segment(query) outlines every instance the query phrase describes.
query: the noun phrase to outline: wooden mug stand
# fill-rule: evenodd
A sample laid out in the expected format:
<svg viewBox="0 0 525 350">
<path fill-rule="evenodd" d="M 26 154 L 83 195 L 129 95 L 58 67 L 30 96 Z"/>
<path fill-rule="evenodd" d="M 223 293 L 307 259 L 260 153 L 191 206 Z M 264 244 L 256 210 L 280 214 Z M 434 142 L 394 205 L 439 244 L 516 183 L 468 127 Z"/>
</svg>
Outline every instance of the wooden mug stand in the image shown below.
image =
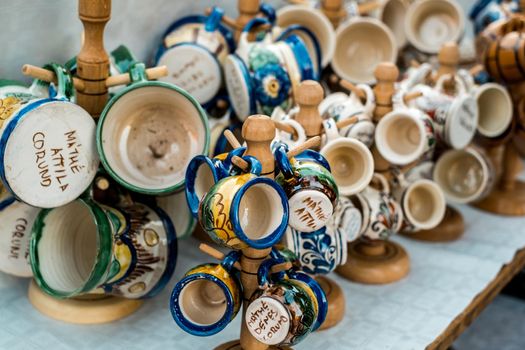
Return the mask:
<svg viewBox="0 0 525 350">
<path fill-rule="evenodd" d="M 110 20 L 111 10 L 111 0 L 79 0 L 79 17 L 84 27 L 84 41 L 77 57 L 77 76 L 73 80 L 76 91 L 77 103 L 96 118 L 100 115 L 108 99 L 108 87 L 123 84 L 129 83 L 129 78 L 127 74 L 109 77 L 109 58 L 104 48 L 103 41 L 104 26 Z M 32 305 L 42 313 L 51 318 L 70 323 L 81 324 L 97 324 L 111 322 L 128 316 L 136 311 L 143 304 L 142 300 L 127 299 L 111 296 L 91 294 L 77 298 L 67 299 L 56 299 L 46 294 L 32 280 L 28 292 L 28 297 Z M 23 73 L 49 82 L 55 82 L 56 78 L 53 72 L 26 64 L 23 68 Z M 148 78 L 154 79 L 167 74 L 167 67 L 158 67 L 147 71 Z M 104 191 L 105 185 L 101 181 L 100 185 Z"/>
</svg>

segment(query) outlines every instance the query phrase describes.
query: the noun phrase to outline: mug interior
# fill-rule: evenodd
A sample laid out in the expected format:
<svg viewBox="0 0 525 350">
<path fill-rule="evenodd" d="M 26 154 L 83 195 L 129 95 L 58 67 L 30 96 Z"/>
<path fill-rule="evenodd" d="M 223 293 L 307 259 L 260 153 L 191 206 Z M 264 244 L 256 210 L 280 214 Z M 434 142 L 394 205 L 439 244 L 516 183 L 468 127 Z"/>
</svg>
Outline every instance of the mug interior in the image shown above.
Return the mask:
<svg viewBox="0 0 525 350">
<path fill-rule="evenodd" d="M 496 84 L 489 83 L 480 86 L 476 96 L 479 111 L 478 132 L 482 135 L 488 137 L 495 137 L 499 136 L 508 129 L 512 121 L 513 111 L 512 101 L 506 90 L 502 87 Z"/>
<path fill-rule="evenodd" d="M 49 288 L 61 294 L 70 294 L 82 289 L 89 279 L 96 263 L 98 254 L 98 231 L 96 223 L 88 207 L 78 200 L 65 206 L 54 209 L 48 212 L 37 247 L 38 257 L 38 264 L 41 278 Z"/>
<path fill-rule="evenodd" d="M 415 2 L 411 7 L 413 8 L 407 12 L 409 13 L 406 23 L 408 26 L 407 34 L 413 45 L 420 50 L 431 53 L 437 53 L 443 44 L 450 41 L 457 41 L 462 31 L 462 14 L 456 5 L 447 0 L 426 0 Z"/>
<path fill-rule="evenodd" d="M 101 145 L 107 164 L 118 177 L 138 191 L 160 191 L 181 185 L 184 180 L 186 168 L 192 158 L 204 152 L 207 134 L 206 125 L 201 118 L 201 113 L 189 98 L 179 92 L 163 86 L 146 86 L 129 91 L 120 97 L 111 107 L 105 117 L 101 135 Z"/>
<path fill-rule="evenodd" d="M 282 199 L 275 188 L 265 183 L 257 183 L 245 185 L 249 186 L 245 191 L 239 203 L 238 211 L 239 223 L 244 234 L 247 238 L 253 241 L 257 241 L 268 237 L 278 229 L 282 224 L 285 212 L 281 203 Z"/>
<path fill-rule="evenodd" d="M 203 279 L 197 279 L 188 283 L 182 290 L 179 296 L 179 307 L 185 319 L 193 324 L 203 326 L 213 325 L 222 320 L 226 313 L 227 309 L 227 298 L 221 286 L 211 280 Z"/>
<path fill-rule="evenodd" d="M 404 22 L 407 9 L 406 1 L 400 0 L 390 0 L 386 2 L 386 3 L 382 11 L 381 18 L 382 22 L 386 24 L 387 26 L 392 32 L 396 40 L 397 47 L 403 47 L 406 43 L 406 39 L 404 26 Z"/>
<path fill-rule="evenodd" d="M 371 83 L 375 81 L 374 75 L 374 71 L 377 65 L 382 62 L 391 62 L 395 61 L 397 53 L 397 48 L 394 37 L 389 28 L 377 20 L 359 18 L 361 19 L 351 20 L 337 31 L 336 47 L 332 63 L 333 70 L 341 77 L 356 83 Z"/>
<path fill-rule="evenodd" d="M 321 153 L 327 160 L 330 165 L 331 171 L 338 187 L 340 193 L 344 195 L 351 195 L 359 192 L 367 186 L 372 179 L 374 167 L 372 155 L 368 149 L 359 141 L 346 138 L 340 138 L 330 142 L 322 149 Z"/>
<path fill-rule="evenodd" d="M 430 229 L 436 227 L 442 220 L 445 213 L 446 207 L 444 196 L 440 188 L 434 182 L 427 180 L 414 182 L 406 191 L 403 201 L 404 212 L 409 222 L 410 222 L 419 229 Z"/>
<path fill-rule="evenodd" d="M 202 164 L 198 169 L 196 174 L 195 183 L 195 193 L 199 200 L 202 200 L 203 198 L 215 184 L 213 173 L 208 164 Z"/>
<path fill-rule="evenodd" d="M 446 197 L 451 200 L 460 203 L 467 203 L 476 199 L 484 191 L 484 187 L 488 180 L 488 169 L 481 159 L 470 152 L 462 150 L 451 150 L 442 155 L 436 164 L 433 175 L 434 179 L 444 192 Z"/>
<path fill-rule="evenodd" d="M 394 113 L 384 117 L 377 125 L 375 142 L 376 146 L 383 157 L 388 161 L 394 164 L 402 165 L 407 164 L 419 158 L 424 151 L 425 144 L 426 140 L 425 135 L 425 130 L 422 122 L 408 114 L 400 113 Z"/>
</svg>

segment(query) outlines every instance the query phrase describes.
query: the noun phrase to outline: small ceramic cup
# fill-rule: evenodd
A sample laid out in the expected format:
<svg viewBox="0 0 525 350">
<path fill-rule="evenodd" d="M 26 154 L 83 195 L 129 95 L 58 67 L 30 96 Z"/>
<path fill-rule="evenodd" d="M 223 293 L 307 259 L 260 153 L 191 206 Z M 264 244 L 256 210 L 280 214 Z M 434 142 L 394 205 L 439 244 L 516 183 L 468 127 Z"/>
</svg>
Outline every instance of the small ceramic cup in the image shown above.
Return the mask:
<svg viewBox="0 0 525 350">
<path fill-rule="evenodd" d="M 1 88 L 0 105 L 0 178 L 7 190 L 20 200 L 32 206 L 44 208 L 58 207 L 74 200 L 89 187 L 95 176 L 99 163 L 94 141 L 95 125 L 92 117 L 83 109 L 69 100 L 75 97 L 70 75 L 64 68 L 56 64 L 51 64 L 44 67 L 56 73 L 58 83 L 56 87 L 51 87 L 46 83 L 36 80 L 28 90 L 18 86 L 5 86 Z M 47 89 L 52 93 L 51 97 L 47 97 Z"/>
<path fill-rule="evenodd" d="M 472 76 L 467 70 L 459 69 L 458 74 L 466 86 L 468 93 L 474 98 L 477 104 L 479 117 L 478 116 L 477 132 L 481 137 L 494 139 L 501 136 L 511 127 L 514 109 L 511 97 L 506 88 L 499 84 L 491 82 L 479 85 L 476 85 Z"/>
<path fill-rule="evenodd" d="M 17 200 L 6 192 L 0 190 L 0 271 L 12 275 L 19 277 L 32 277 L 33 275 L 31 268 L 29 256 L 29 248 L 31 236 L 31 230 L 36 217 L 40 210 Z"/>
<path fill-rule="evenodd" d="M 319 43 L 322 57 L 321 64 L 322 68 L 325 68 L 331 61 L 335 50 L 336 42 L 335 32 L 331 23 L 325 15 L 318 9 L 309 6 L 299 5 L 290 5 L 280 8 L 277 12 L 277 25 L 284 28 L 294 25 L 299 25 L 309 29 L 315 36 Z M 298 33 L 305 42 L 308 42 L 310 38 L 302 33 Z M 314 47 L 309 47 L 309 51 L 312 55 L 316 51 Z"/>
<path fill-rule="evenodd" d="M 203 264 L 189 270 L 173 289 L 170 300 L 170 308 L 173 319 L 187 333 L 198 336 L 209 336 L 217 333 L 224 329 L 236 316 L 242 304 L 242 286 L 239 279 L 238 273 L 232 265 L 240 258 L 240 252 L 234 251 L 228 254 L 220 264 Z"/>
<path fill-rule="evenodd" d="M 321 149 L 321 155 L 326 158 L 331 168 L 331 173 L 335 180 L 341 195 L 348 196 L 359 192 L 365 188 L 370 182 L 372 178 L 374 169 L 374 163 L 372 155 L 369 149 L 361 142 L 352 138 L 342 137 L 339 133 L 334 119 L 328 119 L 323 121 L 324 128 L 326 136 L 324 145 Z"/>
<path fill-rule="evenodd" d="M 347 242 L 351 242 L 357 240 L 363 232 L 363 213 L 354 204 L 350 198 L 342 196 L 340 196 L 334 213 L 328 222 L 326 227 L 328 232 L 339 232 L 338 234 Z"/>
<path fill-rule="evenodd" d="M 269 260 L 262 263 L 258 273 L 260 289 L 252 295 L 250 303 L 247 308 L 244 321 L 252 336 L 264 344 L 287 346 L 296 345 L 312 332 L 317 322 L 319 310 L 319 305 L 316 295 L 307 283 L 297 279 L 286 278 L 275 281 L 268 278 L 269 265 L 273 263 Z"/>
<path fill-rule="evenodd" d="M 376 66 L 382 62 L 395 62 L 397 57 L 397 45 L 394 35 L 388 27 L 380 21 L 374 18 L 362 17 L 354 17 L 339 26 L 336 32 L 336 48 L 331 65 L 335 73 L 340 77 L 355 83 L 371 84 L 375 82 L 375 78 L 373 73 Z"/>
<path fill-rule="evenodd" d="M 289 210 L 287 197 L 282 188 L 272 179 L 260 177 L 261 165 L 254 157 L 245 156 L 244 159 L 250 163 L 250 173 L 243 174 L 226 177 L 219 181 L 210 189 L 201 202 L 199 212 L 199 220 L 203 228 L 216 243 L 235 249 L 241 249 L 249 247 L 260 249 L 271 247 L 278 242 L 284 233 L 288 224 Z"/>
<path fill-rule="evenodd" d="M 235 46 L 232 33 L 220 22 L 225 11 L 217 7 L 213 7 L 211 13 L 207 16 L 197 15 L 184 17 L 171 25 L 165 33 L 162 44 L 159 48 L 156 57 L 156 65 L 167 65 L 169 75 L 158 79 L 181 87 L 194 97 L 197 101 L 206 107 L 213 103 L 223 83 L 222 72 L 222 65 L 227 55 L 234 51 Z"/>
<path fill-rule="evenodd" d="M 479 119 L 479 110 L 475 98 L 468 93 L 465 85 L 461 79 L 456 75 L 453 77 L 455 81 L 456 92 L 456 96 L 446 95 L 444 91 L 444 82 L 452 78 L 449 74 L 445 74 L 438 79 L 434 88 L 424 85 L 417 85 L 411 90 L 414 92 L 422 92 L 422 96 L 411 101 L 408 105 L 416 107 L 428 114 L 433 121 L 436 136 L 442 142 L 454 149 L 461 149 L 467 146 L 471 142 L 475 135 Z"/>
<path fill-rule="evenodd" d="M 433 178 L 443 191 L 447 200 L 457 203 L 471 203 L 482 199 L 491 192 L 494 183 L 495 171 L 491 162 L 481 149 L 472 147 L 468 147 L 463 150 L 449 150 L 440 156 L 435 165 L 433 172 Z"/>
<path fill-rule="evenodd" d="M 457 43 L 462 36 L 465 26 L 465 16 L 460 5 L 455 0 L 419 0 L 411 3 L 406 14 L 405 25 L 405 34 L 410 44 L 420 51 L 430 54 L 437 54 L 444 43 L 452 41 Z"/>
<path fill-rule="evenodd" d="M 352 198 L 355 205 L 361 211 L 363 220 L 363 231 L 362 236 L 372 240 L 383 240 L 387 239 L 392 235 L 400 231 L 403 224 L 403 210 L 393 197 L 387 180 L 382 174 L 374 173 L 374 182 L 377 183 L 377 188 L 371 185 L 363 191 Z"/>
<path fill-rule="evenodd" d="M 193 231 L 197 223 L 192 214 L 187 204 L 185 193 L 184 190 L 171 195 L 156 197 L 156 205 L 163 210 L 171 220 L 175 228 L 177 239 L 183 239 L 189 237 Z"/>
<path fill-rule="evenodd" d="M 87 293 L 100 294 L 109 294 L 132 299 L 154 296 L 166 285 L 174 271 L 177 255 L 176 233 L 170 220 L 161 209 L 138 203 L 119 209 L 100 205 L 88 198 L 82 198 L 59 208 L 41 210 L 33 226 L 30 250 L 30 259 L 35 281 L 44 292 L 56 298 L 73 298 Z"/>
<path fill-rule="evenodd" d="M 150 195 L 164 195 L 176 192 L 184 186 L 184 176 L 186 168 L 193 157 L 208 152 L 209 130 L 206 114 L 197 101 L 181 88 L 165 82 L 147 80 L 143 63 L 135 63 L 130 70 L 131 84 L 112 98 L 103 110 L 98 123 L 96 141 L 102 163 L 110 175 L 121 185 L 133 191 Z"/>
<path fill-rule="evenodd" d="M 383 158 L 392 164 L 399 165 L 407 165 L 421 158 L 426 154 L 432 152 L 436 144 L 436 140 L 433 122 L 426 113 L 416 108 L 409 108 L 405 105 L 401 95 L 394 98 L 394 109 L 383 117 L 378 123 L 376 127 L 375 140 L 375 146 Z"/>
<path fill-rule="evenodd" d="M 280 172 L 275 181 L 283 188 L 288 198 L 289 208 L 289 220 L 288 224 L 293 228 L 301 232 L 314 232 L 324 227 L 333 214 L 338 197 L 338 189 L 334 179 L 330 172 L 330 168 L 326 159 L 317 152 L 308 150 L 299 155 L 291 160 L 289 160 L 286 153 L 288 148 L 284 145 L 280 145 L 274 152 L 278 168 Z"/>
<path fill-rule="evenodd" d="M 377 18 L 387 26 L 392 32 L 395 38 L 397 45 L 398 49 L 402 49 L 407 43 L 404 24 L 405 24 L 406 13 L 409 5 L 409 1 L 405 0 L 384 0 L 377 14 Z"/>
<path fill-rule="evenodd" d="M 478 0 L 472 7 L 468 17 L 474 22 L 474 30 L 476 34 L 481 32 L 490 24 L 497 21 L 508 19 L 510 13 L 514 13 L 519 11 L 519 5 L 517 0 L 509 1 L 486 0 Z"/>
<path fill-rule="evenodd" d="M 404 223 L 402 230 L 405 232 L 412 232 L 420 230 L 428 230 L 434 228 L 441 223 L 444 217 L 446 209 L 446 201 L 442 190 L 434 181 L 426 179 L 420 179 L 409 181 L 405 178 L 404 174 L 398 173 L 394 179 L 392 192 L 393 196 L 400 205 L 403 211 Z"/>
</svg>

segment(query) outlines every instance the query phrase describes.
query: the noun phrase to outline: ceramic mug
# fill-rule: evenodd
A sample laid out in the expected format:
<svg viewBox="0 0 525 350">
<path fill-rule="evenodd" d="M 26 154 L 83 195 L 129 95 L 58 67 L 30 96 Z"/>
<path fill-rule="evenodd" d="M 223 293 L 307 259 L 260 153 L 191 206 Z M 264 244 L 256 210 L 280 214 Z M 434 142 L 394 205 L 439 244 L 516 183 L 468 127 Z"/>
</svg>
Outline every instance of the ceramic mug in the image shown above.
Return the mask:
<svg viewBox="0 0 525 350">
<path fill-rule="evenodd" d="M 471 203 L 482 199 L 491 192 L 495 179 L 495 171 L 491 162 L 481 149 L 473 147 L 468 147 L 463 150 L 451 150 L 447 151 L 438 158 L 433 171 L 433 178 L 443 191 L 448 201 L 459 203 Z"/>
<path fill-rule="evenodd" d="M 197 223 L 192 214 L 187 204 L 184 190 L 171 195 L 156 197 L 156 205 L 163 210 L 171 220 L 175 228 L 177 239 L 181 239 L 189 237 L 193 231 Z"/>
<path fill-rule="evenodd" d="M 261 165 L 254 157 L 244 156 L 250 165 L 250 172 L 243 174 L 226 177 L 216 183 L 209 191 L 201 202 L 199 212 L 199 221 L 203 228 L 216 243 L 235 249 L 241 249 L 249 247 L 260 249 L 271 247 L 280 240 L 288 224 L 289 210 L 287 197 L 282 188 L 272 179 L 260 177 Z"/>
<path fill-rule="evenodd" d="M 69 100 L 74 98 L 74 91 L 70 75 L 64 68 L 56 64 L 44 66 L 56 74 L 58 81 L 56 89 L 41 81 L 35 81 L 31 88 L 25 90 L 19 86 L 5 86 L 1 89 L 0 104 L 0 178 L 7 190 L 20 200 L 35 207 L 48 208 L 64 205 L 72 201 L 88 188 L 95 176 L 99 162 L 94 142 L 95 124 L 92 117 L 83 109 Z M 51 97 L 47 96 L 47 89 L 52 93 Z"/>
<path fill-rule="evenodd" d="M 438 79 L 434 88 L 424 85 L 417 85 L 411 91 L 416 92 L 420 92 L 424 95 L 411 101 L 409 105 L 417 108 L 429 115 L 433 122 L 435 133 L 438 139 L 454 149 L 461 149 L 468 145 L 474 137 L 479 121 L 479 112 L 478 105 L 474 97 L 467 93 L 466 85 L 455 74 L 453 78 L 450 74 L 445 74 Z M 455 80 L 456 96 L 446 95 L 444 91 L 444 83 L 451 78 Z"/>
<path fill-rule="evenodd" d="M 375 82 L 375 78 L 373 73 L 376 65 L 382 62 L 395 62 L 397 57 L 397 45 L 394 35 L 387 26 L 375 18 L 361 17 L 355 17 L 340 25 L 336 31 L 336 47 L 331 65 L 335 73 L 340 77 L 355 83 L 371 84 Z"/>
<path fill-rule="evenodd" d="M 300 5 L 289 5 L 281 8 L 277 11 L 277 25 L 284 28 L 294 25 L 300 25 L 309 29 L 315 36 L 318 40 L 322 56 L 321 65 L 323 69 L 331 62 L 335 49 L 336 40 L 335 37 L 335 32 L 331 23 L 321 10 L 308 6 Z M 299 34 L 306 43 L 309 39 L 305 34 L 299 33 Z M 315 48 L 309 47 L 309 53 L 315 53 Z"/>
<path fill-rule="evenodd" d="M 465 17 L 461 7 L 455 0 L 419 0 L 411 3 L 406 14 L 405 25 L 405 31 L 407 39 L 411 45 L 420 51 L 430 54 L 437 54 L 444 43 L 453 41 L 458 42 L 462 35 L 465 27 Z"/>
<path fill-rule="evenodd" d="M 165 82 L 147 80 L 143 63 L 135 63 L 130 70 L 131 84 L 112 98 L 103 110 L 98 123 L 96 141 L 102 163 L 112 178 L 126 188 L 136 192 L 152 195 L 163 195 L 176 192 L 184 186 L 184 175 L 188 164 L 193 157 L 207 152 L 209 139 L 209 130 L 206 114 L 197 101 L 181 88 Z"/>
<path fill-rule="evenodd" d="M 351 195 L 359 192 L 365 188 L 371 180 L 373 175 L 374 163 L 372 155 L 369 149 L 361 142 L 357 140 L 341 136 L 333 119 L 328 119 L 323 121 L 324 130 L 326 135 L 325 140 L 326 141 L 320 152 L 327 160 L 330 165 L 332 175 L 335 180 L 341 195 Z"/>
<path fill-rule="evenodd" d="M 468 17 L 474 22 L 474 30 L 476 34 L 481 32 L 490 24 L 499 21 L 508 19 L 509 14 L 519 12 L 519 5 L 517 0 L 510 1 L 478 0 L 472 7 Z"/>
<path fill-rule="evenodd" d="M 170 308 L 173 319 L 185 332 L 198 336 L 209 336 L 217 333 L 224 329 L 236 316 L 242 304 L 242 286 L 238 274 L 233 265 L 240 257 L 240 252 L 234 251 L 228 254 L 220 264 L 203 264 L 189 270 L 173 289 L 170 300 Z"/>
<path fill-rule="evenodd" d="M 404 224 L 402 230 L 405 232 L 411 232 L 419 230 L 427 230 L 432 229 L 441 223 L 444 217 L 446 209 L 446 202 L 444 194 L 440 187 L 434 181 L 426 179 L 420 179 L 409 181 L 405 178 L 404 174 L 398 172 L 394 178 L 392 194 L 403 210 Z"/>
<path fill-rule="evenodd" d="M 88 293 L 99 294 L 104 293 L 132 299 L 154 296 L 162 290 L 174 272 L 177 255 L 177 243 L 174 227 L 167 215 L 160 209 L 137 203 L 127 207 L 118 209 L 100 205 L 88 198 L 82 198 L 59 208 L 41 210 L 33 226 L 30 250 L 30 258 L 35 281 L 44 292 L 56 298 L 71 298 Z"/>
<path fill-rule="evenodd" d="M 403 224 L 403 210 L 393 197 L 391 193 L 389 183 L 382 174 L 374 173 L 374 182 L 377 182 L 378 188 L 369 185 L 364 191 L 352 197 L 356 206 L 361 209 L 364 227 L 362 236 L 372 240 L 388 239 L 392 235 L 399 232 Z"/>
<path fill-rule="evenodd" d="M 294 120 L 288 118 L 293 118 L 293 116 L 289 115 L 284 119 L 279 120 L 278 118 L 274 118 L 275 116 L 275 112 L 272 116 L 272 120 L 277 120 L 284 124 L 288 125 L 294 130 L 293 134 L 280 130 L 276 129 L 276 136 L 272 142 L 272 149 L 274 149 L 278 143 L 283 143 L 290 149 L 300 145 L 304 143 L 307 139 L 306 132 L 300 123 Z M 278 107 L 274 112 L 281 109 Z"/>
<path fill-rule="evenodd" d="M 405 22 L 406 14 L 409 5 L 409 1 L 403 0 L 386 0 L 382 2 L 376 17 L 387 26 L 392 32 L 395 38 L 397 45 L 398 49 L 402 49 L 407 43 L 404 24 Z"/>
<path fill-rule="evenodd" d="M 302 232 L 314 232 L 324 227 L 333 214 L 338 197 L 338 189 L 334 179 L 330 172 L 330 168 L 327 161 L 317 152 L 308 150 L 294 158 L 289 160 L 286 153 L 288 148 L 284 145 L 280 145 L 274 152 L 278 168 L 280 172 L 275 180 L 283 189 L 288 197 L 289 209 L 289 220 L 288 224 L 293 228 Z"/>
<path fill-rule="evenodd" d="M 235 46 L 232 33 L 220 22 L 225 11 L 217 7 L 213 7 L 211 13 L 207 16 L 197 15 L 184 17 L 171 25 L 165 33 L 162 44 L 159 48 L 156 57 L 156 65 L 167 65 L 169 75 L 158 79 L 181 87 L 194 97 L 197 101 L 206 107 L 213 103 L 223 83 L 222 72 L 222 65 L 227 55 L 234 51 Z"/>
<path fill-rule="evenodd" d="M 469 93 L 475 100 L 477 104 L 479 113 L 477 128 L 477 132 L 481 137 L 488 138 L 497 138 L 501 136 L 511 127 L 513 116 L 513 104 L 509 93 L 505 87 L 499 84 L 490 82 L 479 85 L 476 85 L 473 77 L 467 70 L 461 69 L 457 73 L 459 78 L 463 81 Z"/>
<path fill-rule="evenodd" d="M 318 107 L 319 113 L 323 119 L 327 119 L 333 117 L 330 113 L 331 109 L 342 104 L 347 101 L 349 96 L 343 92 L 334 92 L 327 95 L 321 102 Z"/>
<path fill-rule="evenodd" d="M 340 196 L 334 213 L 328 222 L 326 227 L 328 232 L 338 232 L 342 239 L 351 242 L 357 240 L 363 232 L 363 214 L 354 204 L 350 198 L 342 196 Z"/>
<path fill-rule="evenodd" d="M 413 108 L 408 108 L 404 103 L 400 92 L 394 99 L 394 109 L 383 117 L 378 123 L 376 127 L 375 140 L 375 146 L 382 157 L 391 164 L 400 165 L 407 165 L 421 158 L 425 155 L 433 151 L 436 143 L 434 125 L 429 116 L 419 109 Z"/>
<path fill-rule="evenodd" d="M 20 277 L 32 277 L 32 273 L 29 256 L 29 247 L 31 236 L 31 230 L 36 217 L 40 210 L 17 200 L 6 192 L 2 191 L 0 184 L 0 271 L 9 274 Z"/>
<path fill-rule="evenodd" d="M 247 307 L 244 322 L 253 337 L 264 344 L 271 345 L 291 346 L 297 344 L 310 334 L 316 324 L 319 311 L 319 304 L 315 294 L 308 284 L 300 280 L 291 278 L 284 278 L 277 281 L 268 278 L 268 271 L 272 261 L 268 260 L 261 264 L 258 274 L 260 289 L 253 294 Z"/>
</svg>

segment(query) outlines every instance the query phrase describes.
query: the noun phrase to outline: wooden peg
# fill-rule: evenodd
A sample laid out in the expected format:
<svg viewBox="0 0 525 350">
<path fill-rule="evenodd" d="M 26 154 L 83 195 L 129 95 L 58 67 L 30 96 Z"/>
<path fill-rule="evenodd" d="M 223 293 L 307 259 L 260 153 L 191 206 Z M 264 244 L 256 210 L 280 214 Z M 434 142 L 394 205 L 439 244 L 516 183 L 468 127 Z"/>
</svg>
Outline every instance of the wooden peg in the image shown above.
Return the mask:
<svg viewBox="0 0 525 350">
<path fill-rule="evenodd" d="M 417 68 L 421 66 L 421 63 L 419 62 L 415 59 L 411 59 L 410 62 L 410 66 L 414 68 Z"/>
<path fill-rule="evenodd" d="M 216 259 L 221 261 L 225 258 L 225 254 L 218 250 L 204 243 L 199 244 L 199 249 L 204 253 Z M 239 262 L 235 262 L 233 266 L 240 271 L 241 270 L 241 266 Z"/>
<path fill-rule="evenodd" d="M 296 97 L 296 101 L 299 106 L 299 111 L 293 118 L 304 128 L 307 138 L 310 138 L 321 135 L 324 129 L 323 126 L 323 120 L 319 112 L 318 106 L 322 101 L 324 97 L 324 91 L 322 87 L 318 82 L 312 80 L 302 81 L 299 86 Z"/>
<path fill-rule="evenodd" d="M 224 135 L 234 150 L 235 149 L 242 147 L 241 143 L 239 142 L 231 130 L 228 129 L 224 131 Z"/>
<path fill-rule="evenodd" d="M 111 12 L 111 0 L 100 0 L 96 1 L 88 0 L 79 0 L 78 13 L 84 27 L 84 42 L 77 57 L 77 74 L 80 79 L 83 80 L 85 85 L 83 91 L 77 90 L 76 98 L 76 102 L 93 116 L 96 117 L 100 114 L 105 106 L 108 99 L 108 89 L 105 83 L 109 75 L 109 57 L 105 51 L 103 42 L 104 30 L 105 25 L 109 21 Z"/>
<path fill-rule="evenodd" d="M 407 94 L 403 96 L 403 100 L 405 104 L 407 104 L 412 100 L 422 96 L 423 94 L 423 93 L 419 91 L 420 92 L 412 92 Z"/>
<path fill-rule="evenodd" d="M 120 85 L 128 85 L 131 81 L 130 75 L 126 73 L 123 74 L 115 75 L 107 78 L 105 83 L 107 88 Z M 160 78 L 168 75 L 168 71 L 167 66 L 157 66 L 159 67 L 148 68 L 145 72 L 148 80 L 152 80 Z"/>
<path fill-rule="evenodd" d="M 373 118 L 376 123 L 385 115 L 393 110 L 392 97 L 396 93 L 395 83 L 399 76 L 399 70 L 395 64 L 388 62 L 383 62 L 378 64 L 374 72 L 375 77 L 377 82 L 373 90 L 376 100 L 376 107 L 373 114 Z"/>
<path fill-rule="evenodd" d="M 283 131 L 290 134 L 295 135 L 297 134 L 295 129 L 290 125 L 279 121 L 274 121 L 274 122 L 276 129 Z"/>
<path fill-rule="evenodd" d="M 337 129 L 339 130 L 348 126 L 354 124 L 358 122 L 359 118 L 358 116 L 353 116 L 353 117 L 343 120 L 337 122 L 336 125 Z"/>
<path fill-rule="evenodd" d="M 235 36 L 236 40 L 238 40 L 240 34 L 247 23 L 258 15 L 260 7 L 260 0 L 238 0 L 237 6 L 239 15 L 235 21 Z"/>
<path fill-rule="evenodd" d="M 334 28 L 337 28 L 340 23 L 347 15 L 346 11 L 343 5 L 343 0 L 321 0 L 321 10 L 331 22 Z"/>
<path fill-rule="evenodd" d="M 484 66 L 481 64 L 477 64 L 475 65 L 469 69 L 469 73 L 471 76 L 475 76 L 484 71 Z"/>
<path fill-rule="evenodd" d="M 25 64 L 22 68 L 22 73 L 27 76 L 30 76 L 37 79 L 51 83 L 57 84 L 57 79 L 55 73 L 49 70 L 29 64 Z M 83 91 L 85 87 L 84 83 L 80 78 L 73 77 L 73 82 L 74 86 L 77 91 Z"/>
<path fill-rule="evenodd" d="M 316 136 L 311 138 L 302 144 L 295 147 L 287 152 L 287 156 L 289 159 L 294 157 L 306 150 L 309 149 L 313 149 L 318 148 L 321 142 L 321 138 L 320 136 Z"/>
<path fill-rule="evenodd" d="M 95 182 L 95 183 L 98 189 L 105 191 L 109 188 L 110 184 L 107 178 L 100 176 L 99 178 L 98 176 Z"/>
<path fill-rule="evenodd" d="M 250 164 L 245 160 L 240 157 L 236 156 L 233 156 L 232 159 L 232 163 L 241 169 L 245 172 L 249 172 L 250 168 Z"/>
<path fill-rule="evenodd" d="M 372 0 L 370 1 L 358 4 L 357 9 L 358 7 L 358 13 L 361 15 L 365 15 L 378 9 L 382 6 L 382 2 L 378 0 Z"/>
<path fill-rule="evenodd" d="M 361 101 L 365 101 L 366 99 L 366 95 L 364 91 L 356 86 L 356 85 L 349 81 L 344 79 L 340 79 L 334 74 L 332 74 L 330 78 L 332 82 L 339 82 L 339 85 L 345 89 L 351 92 L 361 99 Z"/>
</svg>

